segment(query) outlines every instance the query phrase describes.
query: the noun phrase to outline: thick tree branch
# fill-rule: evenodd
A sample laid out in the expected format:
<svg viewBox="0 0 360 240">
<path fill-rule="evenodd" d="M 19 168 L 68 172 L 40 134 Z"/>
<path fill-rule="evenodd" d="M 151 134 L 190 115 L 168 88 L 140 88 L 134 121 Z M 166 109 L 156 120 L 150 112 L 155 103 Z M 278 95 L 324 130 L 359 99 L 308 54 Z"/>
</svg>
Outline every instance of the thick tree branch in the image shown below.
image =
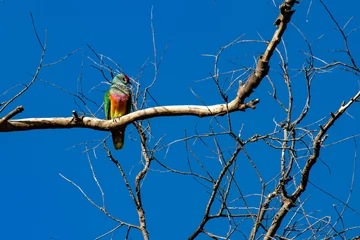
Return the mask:
<svg viewBox="0 0 360 240">
<path fill-rule="evenodd" d="M 247 108 L 255 108 L 255 104 L 259 102 L 258 98 L 244 104 L 240 104 L 238 98 L 229 103 L 227 108 L 226 104 L 221 104 L 210 106 L 187 105 L 154 107 L 141 110 L 131 113 L 120 118 L 111 120 L 104 120 L 88 117 L 82 117 L 74 118 L 76 117 L 60 118 L 31 118 L 6 121 L 0 124 L 0 132 L 24 131 L 28 130 L 43 129 L 79 128 L 88 128 L 103 131 L 107 131 L 116 129 L 122 126 L 138 120 L 142 120 L 162 116 L 192 116 L 203 117 L 208 116 L 223 115 L 227 113 L 246 109 Z"/>
</svg>

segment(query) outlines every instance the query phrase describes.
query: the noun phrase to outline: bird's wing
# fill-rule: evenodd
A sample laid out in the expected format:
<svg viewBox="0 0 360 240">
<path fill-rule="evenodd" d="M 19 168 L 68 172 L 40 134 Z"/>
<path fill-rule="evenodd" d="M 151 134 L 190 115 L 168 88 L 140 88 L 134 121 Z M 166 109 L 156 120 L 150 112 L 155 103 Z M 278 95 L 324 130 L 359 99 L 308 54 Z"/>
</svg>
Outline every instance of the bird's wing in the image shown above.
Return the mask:
<svg viewBox="0 0 360 240">
<path fill-rule="evenodd" d="M 104 99 L 104 109 L 106 117 L 107 120 L 111 119 L 110 110 L 110 103 L 111 105 L 109 94 L 109 90 L 105 92 Z"/>
</svg>

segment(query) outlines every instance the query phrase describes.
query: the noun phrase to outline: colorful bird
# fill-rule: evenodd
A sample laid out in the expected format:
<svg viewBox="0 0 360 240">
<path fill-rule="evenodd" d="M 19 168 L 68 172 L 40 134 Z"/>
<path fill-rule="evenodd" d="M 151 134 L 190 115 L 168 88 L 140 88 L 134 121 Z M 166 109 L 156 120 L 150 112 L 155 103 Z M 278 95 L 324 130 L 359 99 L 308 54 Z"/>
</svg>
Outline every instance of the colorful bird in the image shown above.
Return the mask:
<svg viewBox="0 0 360 240">
<path fill-rule="evenodd" d="M 124 74 L 119 74 L 115 76 L 111 83 L 110 89 L 105 93 L 104 100 L 104 105 L 106 117 L 107 120 L 113 119 L 130 113 L 131 109 L 131 93 L 129 87 L 126 85 L 130 83 L 129 77 Z M 116 150 L 121 149 L 124 144 L 124 137 L 126 125 L 118 130 L 112 131 L 112 137 L 114 146 Z"/>
</svg>

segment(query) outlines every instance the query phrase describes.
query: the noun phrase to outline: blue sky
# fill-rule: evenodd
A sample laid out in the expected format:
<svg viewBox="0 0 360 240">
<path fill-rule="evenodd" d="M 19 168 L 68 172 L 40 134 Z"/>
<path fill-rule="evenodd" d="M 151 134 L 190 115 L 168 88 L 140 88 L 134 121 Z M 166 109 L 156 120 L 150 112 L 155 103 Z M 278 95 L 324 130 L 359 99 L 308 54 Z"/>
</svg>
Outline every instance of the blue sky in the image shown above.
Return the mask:
<svg viewBox="0 0 360 240">
<path fill-rule="evenodd" d="M 102 103 L 105 84 L 95 87 L 105 79 L 93 67 L 89 57 L 94 58 L 87 45 L 118 62 L 129 76 L 136 77 L 142 65 L 153 53 L 150 22 L 150 11 L 153 6 L 155 32 L 158 55 L 167 47 L 160 69 L 158 79 L 151 93 L 160 105 L 185 104 L 218 104 L 222 101 L 212 81 L 205 80 L 213 70 L 213 59 L 201 54 L 216 54 L 219 48 L 245 33 L 244 39 L 270 39 L 275 29 L 272 24 L 278 15 L 278 8 L 270 1 L 233 1 L 227 0 L 205 1 L 126 1 L 122 0 L 90 1 L 19 1 L 1 0 L 0 5 L 0 43 L 1 93 L 15 85 L 28 83 L 35 71 L 41 55 L 41 50 L 33 30 L 30 11 L 33 15 L 40 38 L 44 40 L 47 29 L 47 51 L 44 63 L 51 63 L 79 48 L 77 53 L 59 64 L 43 69 L 39 77 L 72 92 L 77 92 L 77 81 L 81 72 L 84 93 L 98 104 Z M 117 225 L 89 203 L 76 188 L 60 177 L 59 172 L 77 183 L 97 202 L 101 201 L 97 186 L 93 180 L 82 142 L 103 139 L 108 133 L 85 129 L 66 129 L 2 133 L 0 140 L 1 152 L 0 185 L 2 192 L 1 203 L 0 235 L 4 239 L 94 239 Z M 159 171 L 159 166 L 149 173 L 143 185 L 144 205 L 151 239 L 186 239 L 196 228 L 202 216 L 208 196 L 206 190 L 192 179 Z M 359 143 L 350 140 L 335 146 L 325 148 L 321 160 L 312 171 L 311 182 L 346 202 L 351 183 L 354 155 Z M 345 60 L 344 54 L 328 51 L 343 48 L 343 41 L 319 1 L 301 1 L 292 20 L 311 42 L 322 36 L 314 45 L 315 55 L 329 62 L 334 59 Z M 312 85 L 312 105 L 305 125 L 328 115 L 359 90 L 359 79 L 343 71 L 335 71 L 330 74 L 318 74 Z M 31 89 L 9 106 L 1 116 L 21 104 L 26 110 L 15 118 L 40 117 L 69 117 L 74 109 L 80 112 L 72 96 L 41 81 L 36 81 Z M 90 156 L 105 193 L 106 203 L 111 213 L 128 222 L 137 223 L 137 216 L 129 195 L 117 170 L 101 147 Z M 273 118 L 279 122 L 285 115 L 268 93 L 272 87 L 265 79 L 252 96 L 261 100 L 256 109 L 232 114 L 233 126 L 238 132 L 244 123 L 243 138 L 247 138 L 256 133 L 270 133 L 274 128 Z M 153 138 L 149 144 L 153 144 L 162 136 L 167 143 L 184 136 L 184 129 L 191 135 L 197 130 L 205 133 L 213 118 L 178 117 L 152 119 Z M 225 52 L 219 71 L 254 66 L 255 60 L 266 47 L 261 44 L 239 44 Z M 132 181 L 141 167 L 139 145 L 133 126 L 126 129 L 133 139 L 127 139 L 125 150 L 114 152 Z M 356 104 L 335 125 L 329 133 L 328 143 L 360 133 L 360 104 Z M 248 149 L 266 179 L 270 180 L 279 170 L 279 154 L 261 143 Z M 342 26 L 353 16 L 346 30 L 350 31 L 360 25 L 359 3 L 348 0 L 341 3 L 326 2 L 329 8 Z M 301 51 L 306 51 L 306 45 L 294 27 L 289 26 L 284 38 L 289 56 L 289 69 L 300 69 L 305 58 Z M 337 219 L 333 204 L 340 204 L 309 185 L 308 202 L 305 206 L 308 211 L 319 210 L 318 216 L 327 215 Z M 250 165 L 245 161 L 239 163 L 238 179 L 245 195 L 259 192 L 259 184 Z M 158 155 L 167 165 L 184 170 L 188 169 L 184 144 L 177 144 L 170 148 L 166 159 L 164 151 Z M 304 79 L 294 76 L 295 112 L 301 110 L 305 99 Z M 270 76 L 278 87 L 279 94 L 286 93 L 279 70 L 279 58 L 275 54 L 270 63 L 271 67 Z M 350 205 L 359 213 L 360 189 L 359 170 L 357 168 Z M 217 171 L 213 156 L 205 147 L 196 145 L 198 152 L 211 171 Z M 358 31 L 348 39 L 355 58 L 359 60 Z M 148 64 L 141 79 L 144 86 L 152 81 L 153 67 Z M 347 224 L 360 222 L 359 215 L 347 210 Z M 19 91 L 19 86 L 0 96 L 0 102 L 5 101 Z M 208 225 L 217 233 L 223 233 L 224 221 Z M 124 230 L 120 230 L 114 235 L 123 240 Z M 222 144 L 225 148 L 230 141 L 224 137 Z M 349 236 L 360 235 L 360 230 L 354 230 Z M 229 92 L 230 97 L 235 97 L 235 88 Z M 200 97 L 201 101 L 191 93 L 190 88 Z M 155 106 L 154 101 L 149 101 L 147 106 Z M 226 118 L 219 118 L 219 122 L 226 123 Z M 98 106 L 89 105 L 93 112 Z M 134 234 L 132 239 L 139 239 L 139 235 Z M 105 118 L 101 111 L 97 117 Z"/>
</svg>

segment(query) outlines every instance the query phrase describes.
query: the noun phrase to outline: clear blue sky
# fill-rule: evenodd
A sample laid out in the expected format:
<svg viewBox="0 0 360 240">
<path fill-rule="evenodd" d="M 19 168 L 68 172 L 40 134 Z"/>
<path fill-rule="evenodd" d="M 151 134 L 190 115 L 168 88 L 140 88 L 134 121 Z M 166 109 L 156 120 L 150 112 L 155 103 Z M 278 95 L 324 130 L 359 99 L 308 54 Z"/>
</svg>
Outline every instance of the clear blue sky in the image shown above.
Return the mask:
<svg viewBox="0 0 360 240">
<path fill-rule="evenodd" d="M 140 1 L 111 0 L 101 1 L 34 1 L 1 0 L 0 5 L 0 56 L 1 82 L 0 93 L 15 85 L 28 83 L 39 62 L 41 51 L 34 33 L 29 12 L 32 12 L 40 38 L 44 40 L 46 28 L 48 35 L 45 63 L 56 61 L 76 49 L 80 49 L 76 54 L 60 64 L 43 69 L 39 78 L 76 93 L 77 83 L 83 60 L 83 93 L 101 105 L 106 84 L 94 89 L 92 88 L 104 80 L 99 72 L 92 68 L 88 56 L 94 57 L 85 44 L 91 45 L 97 52 L 110 57 L 119 64 L 129 76 L 136 77 L 144 61 L 153 54 L 150 23 L 150 10 L 154 6 L 154 23 L 158 55 L 168 46 L 160 70 L 158 81 L 152 90 L 152 94 L 160 105 L 183 104 L 203 104 L 191 93 L 190 86 L 206 104 L 220 103 L 221 99 L 212 81 L 197 81 L 209 76 L 213 69 L 213 60 L 200 54 L 215 54 L 220 47 L 227 44 L 239 36 L 246 33 L 245 39 L 259 39 L 259 34 L 268 41 L 275 29 L 272 24 L 278 15 L 278 8 L 269 0 L 258 1 L 202 0 L 166 1 L 162 0 Z M 59 172 L 76 182 L 97 202 L 101 201 L 97 187 L 92 178 L 83 146 L 71 147 L 85 141 L 98 140 L 106 137 L 107 133 L 84 129 L 71 129 L 2 133 L 0 140 L 1 155 L 0 178 L 1 199 L 0 232 L 1 239 L 94 239 L 117 225 L 88 202 L 78 190 L 60 177 Z M 185 239 L 196 227 L 204 211 L 204 204 L 208 196 L 205 189 L 191 179 L 161 172 L 150 171 L 143 185 L 144 205 L 151 239 Z M 321 158 L 326 164 L 320 163 L 315 167 L 310 181 L 346 202 L 350 188 L 354 153 L 357 145 L 351 140 L 337 146 L 326 148 Z M 336 54 L 327 51 L 335 48 L 340 49 L 343 43 L 334 25 L 318 1 L 313 1 L 309 11 L 309 1 L 301 1 L 292 20 L 312 42 L 323 34 L 323 38 L 314 45 L 315 55 L 331 62 L 335 56 L 344 59 L 340 53 Z M 347 100 L 359 90 L 359 80 L 344 72 L 334 72 L 333 74 L 319 75 L 314 81 L 310 117 L 304 124 L 320 119 L 338 108 L 343 100 Z M 78 109 L 71 96 L 38 80 L 26 93 L 9 106 L 2 116 L 18 105 L 23 105 L 26 110 L 16 118 L 39 117 L 69 117 L 73 109 Z M 105 192 L 106 202 L 110 212 L 122 220 L 137 224 L 137 216 L 128 194 L 115 166 L 108 160 L 101 146 L 95 155 L 89 154 Z M 244 138 L 252 136 L 256 132 L 264 134 L 272 131 L 274 127 L 272 120 L 282 121 L 284 115 L 268 93 L 272 88 L 265 79 L 251 98 L 261 98 L 257 109 L 233 114 L 234 127 L 238 130 L 245 123 Z M 201 132 L 207 131 L 210 120 L 190 117 L 152 119 L 154 142 L 163 135 L 165 143 L 183 137 L 185 128 L 191 135 L 196 124 Z M 242 67 L 254 67 L 254 60 L 265 48 L 264 44 L 241 44 L 224 54 L 235 61 L 235 66 L 224 59 L 220 71 Z M 329 143 L 360 132 L 360 104 L 356 105 L 335 126 L 330 132 Z M 279 170 L 279 155 L 270 150 L 258 150 L 266 145 L 259 144 L 249 150 L 258 166 L 268 180 Z M 359 2 L 347 0 L 340 3 L 327 3 L 342 27 L 353 15 L 348 31 L 360 25 Z M 140 167 L 139 141 L 127 139 L 125 149 L 113 153 L 122 163 L 132 181 Z M 300 68 L 305 57 L 300 51 L 306 51 L 306 46 L 297 32 L 290 26 L 284 37 L 289 55 L 291 68 Z M 326 215 L 337 218 L 332 204 L 339 203 L 309 186 L 309 203 L 304 207 L 309 211 L 320 210 L 318 216 Z M 239 178 L 244 195 L 260 191 L 250 166 L 240 163 Z M 171 148 L 165 162 L 171 166 L 186 170 L 185 145 L 178 144 Z M 302 77 L 294 80 L 297 110 L 302 109 L 305 91 Z M 360 191 L 359 170 L 356 170 L 355 182 L 350 205 L 359 213 Z M 360 59 L 359 33 L 355 32 L 349 42 L 355 58 Z M 282 81 L 278 71 L 279 58 L 272 59 L 270 76 L 277 83 Z M 151 81 L 152 70 L 149 64 L 142 79 L 144 86 Z M 360 216 L 348 210 L 348 224 L 360 221 Z M 6 101 L 21 88 L 17 87 L 4 95 L 0 95 L 0 102 Z M 223 231 L 222 225 L 211 223 L 214 232 Z M 214 156 L 204 150 L 200 154 L 209 159 Z M 122 239 L 123 229 L 114 235 Z M 350 233 L 360 235 L 359 229 Z M 133 130 L 133 126 L 128 126 L 128 133 Z M 91 104 L 91 108 L 94 112 L 97 107 Z M 154 102 L 149 101 L 149 106 L 154 106 Z M 234 97 L 235 89 L 229 94 Z M 101 112 L 98 118 L 105 118 Z M 134 132 L 131 137 L 137 138 Z"/>
</svg>

